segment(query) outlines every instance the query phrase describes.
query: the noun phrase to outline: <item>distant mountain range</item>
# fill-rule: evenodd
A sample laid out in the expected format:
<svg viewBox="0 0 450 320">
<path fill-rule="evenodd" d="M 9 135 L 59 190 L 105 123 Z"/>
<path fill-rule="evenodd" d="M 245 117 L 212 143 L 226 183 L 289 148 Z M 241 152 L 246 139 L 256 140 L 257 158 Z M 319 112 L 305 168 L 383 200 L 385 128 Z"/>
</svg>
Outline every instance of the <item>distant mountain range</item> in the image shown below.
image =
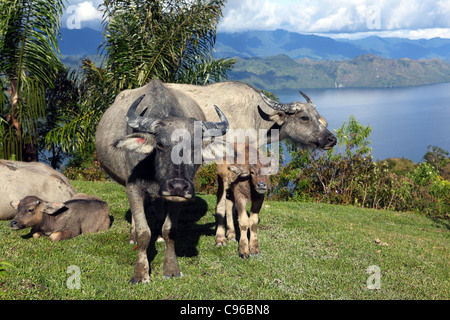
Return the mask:
<svg viewBox="0 0 450 320">
<path fill-rule="evenodd" d="M 280 54 L 286 55 L 293 59 L 309 58 L 315 60 L 338 60 L 351 59 L 364 54 L 374 54 L 384 58 L 399 59 L 403 58 L 416 59 L 424 59 L 437 58 L 450 61 L 450 39 L 439 38 L 414 40 L 403 38 L 382 38 L 373 36 L 357 40 L 337 40 L 327 37 L 295 33 L 282 30 L 274 31 L 253 31 L 234 33 L 218 33 L 215 48 L 217 57 L 268 57 Z"/>
<path fill-rule="evenodd" d="M 438 59 L 428 59 L 414 60 L 406 58 L 400 59 L 385 59 L 372 54 L 358 56 L 352 59 L 335 61 L 327 60 L 313 60 L 306 58 L 294 60 L 284 54 L 265 58 L 237 58 L 237 62 L 232 70 L 228 74 L 229 79 L 245 82 L 270 91 L 284 89 L 315 88 L 368 87 L 389 87 L 412 86 L 445 82 L 450 82 L 450 64 Z"/>
<path fill-rule="evenodd" d="M 439 38 L 414 40 L 402 38 L 382 38 L 374 36 L 357 40 L 337 40 L 322 36 L 300 34 L 281 30 L 274 31 L 253 31 L 234 33 L 218 33 L 215 48 L 215 58 L 234 57 L 238 58 L 236 65 L 228 75 L 230 80 L 239 80 L 251 83 L 267 90 L 284 88 L 370 87 L 408 86 L 443 82 L 450 82 L 450 39 Z M 79 67 L 82 57 L 89 56 L 94 62 L 99 62 L 98 49 L 103 39 L 101 31 L 84 28 L 85 29 L 62 29 L 61 34 L 60 49 L 64 56 L 63 62 L 69 67 Z"/>
</svg>

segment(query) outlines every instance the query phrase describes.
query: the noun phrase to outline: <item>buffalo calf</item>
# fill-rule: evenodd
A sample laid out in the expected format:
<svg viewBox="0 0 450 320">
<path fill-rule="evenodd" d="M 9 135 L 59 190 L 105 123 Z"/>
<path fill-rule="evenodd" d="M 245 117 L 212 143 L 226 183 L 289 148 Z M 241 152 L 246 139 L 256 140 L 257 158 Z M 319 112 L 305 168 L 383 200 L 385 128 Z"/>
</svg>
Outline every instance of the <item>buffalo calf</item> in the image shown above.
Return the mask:
<svg viewBox="0 0 450 320">
<path fill-rule="evenodd" d="M 19 201 L 12 201 L 10 205 L 18 211 L 10 225 L 12 230 L 17 230 L 30 227 L 34 238 L 38 238 L 43 234 L 49 236 L 51 241 L 58 241 L 75 237 L 80 234 L 96 232 L 102 231 L 108 229 L 110 225 L 109 210 L 107 204 L 98 198 L 82 194 L 77 194 L 66 202 L 47 202 L 35 196 L 28 196 Z"/>
<path fill-rule="evenodd" d="M 239 257 L 246 258 L 250 255 L 257 255 L 260 253 L 257 235 L 257 227 L 259 219 L 259 213 L 269 186 L 268 165 L 261 163 L 259 151 L 247 144 L 236 145 L 237 153 L 245 152 L 245 163 L 242 164 L 238 163 L 238 156 L 235 157 L 233 163 L 227 163 L 217 164 L 218 178 L 217 207 L 216 205 L 216 222 L 217 226 L 216 235 L 216 245 L 221 246 L 225 244 L 225 236 L 224 219 L 226 214 L 227 226 L 227 236 L 228 240 L 235 240 L 236 235 L 234 226 L 233 215 L 233 207 L 235 207 L 238 215 L 240 233 L 239 248 Z M 249 164 L 249 156 L 251 152 L 255 152 L 257 156 L 257 164 Z M 247 201 L 251 202 L 250 216 L 247 212 Z M 247 234 L 250 228 L 250 242 Z"/>
</svg>

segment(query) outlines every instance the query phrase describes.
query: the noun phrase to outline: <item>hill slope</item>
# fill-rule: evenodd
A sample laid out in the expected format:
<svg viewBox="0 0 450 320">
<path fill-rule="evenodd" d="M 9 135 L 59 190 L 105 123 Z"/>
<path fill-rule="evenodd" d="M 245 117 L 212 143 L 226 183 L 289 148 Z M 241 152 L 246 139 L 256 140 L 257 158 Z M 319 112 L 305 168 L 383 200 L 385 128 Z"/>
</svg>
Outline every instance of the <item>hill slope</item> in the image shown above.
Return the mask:
<svg viewBox="0 0 450 320">
<path fill-rule="evenodd" d="M 45 235 L 36 240 L 27 236 L 28 230 L 11 231 L 8 221 L 0 221 L 0 258 L 15 266 L 0 280 L 0 299 L 121 299 L 125 300 L 144 299 L 216 300 L 318 299 L 446 299 L 450 296 L 449 271 L 449 221 L 432 220 L 420 215 L 322 204 L 266 201 L 261 211 L 258 232 L 261 256 L 245 260 L 238 258 L 238 242 L 229 242 L 226 247 L 216 248 L 214 238 L 214 219 L 215 197 L 211 195 L 200 195 L 186 205 L 180 215 L 176 246 L 178 261 L 183 272 L 183 278 L 165 280 L 163 276 L 164 243 L 152 241 L 148 254 L 150 260 L 151 284 L 130 285 L 128 282 L 133 272 L 137 254 L 135 246 L 128 243 L 129 231 L 129 205 L 124 188 L 116 183 L 72 181 L 78 191 L 98 196 L 108 202 L 114 220 L 110 229 L 99 233 L 83 235 L 53 244 Z M 71 290 L 67 285 L 75 273 L 67 271 L 69 266 L 79 266 L 80 290 Z M 380 278 L 380 290 L 372 290 L 367 285 L 373 285 L 373 274 L 366 271 L 372 266 L 378 267 Z M 179 309 L 170 308 L 169 312 L 179 313 Z M 154 216 L 148 218 L 154 224 Z"/>
<path fill-rule="evenodd" d="M 243 81 L 268 90 L 310 88 L 357 87 L 379 87 L 412 86 L 444 82 L 450 82 L 450 64 L 445 63 L 438 59 L 422 60 L 398 59 L 386 59 L 371 54 L 362 55 L 350 60 L 332 61 L 323 60 L 315 61 L 308 59 L 294 60 L 285 55 L 279 55 L 267 58 L 239 58 L 234 68 L 229 74 L 229 79 Z"/>
</svg>

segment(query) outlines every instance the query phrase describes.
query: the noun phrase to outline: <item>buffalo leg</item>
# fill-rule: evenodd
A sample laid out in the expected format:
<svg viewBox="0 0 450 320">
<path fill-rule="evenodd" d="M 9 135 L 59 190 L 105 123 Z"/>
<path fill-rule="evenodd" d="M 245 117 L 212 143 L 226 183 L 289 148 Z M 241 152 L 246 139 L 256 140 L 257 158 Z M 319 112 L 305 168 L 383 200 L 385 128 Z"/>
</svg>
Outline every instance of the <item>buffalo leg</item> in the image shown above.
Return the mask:
<svg viewBox="0 0 450 320">
<path fill-rule="evenodd" d="M 150 240 L 151 232 L 145 217 L 144 201 L 144 196 L 143 192 L 133 185 L 127 185 L 127 193 L 135 226 L 135 238 L 137 243 L 138 255 L 133 276 L 131 280 L 132 283 L 141 283 L 139 282 L 147 283 L 150 281 L 149 272 L 149 264 L 147 256 L 147 250 Z"/>
<path fill-rule="evenodd" d="M 178 263 L 175 251 L 175 239 L 177 228 L 177 223 L 178 217 L 180 210 L 180 204 L 168 202 L 168 212 L 164 223 L 162 229 L 162 235 L 166 244 L 166 250 L 164 258 L 163 273 L 164 278 L 178 277 L 182 276 Z"/>
<path fill-rule="evenodd" d="M 251 212 L 249 221 L 250 237 L 250 246 L 249 244 L 250 255 L 257 255 L 260 253 L 258 241 L 257 236 L 257 227 L 259 218 L 259 214 L 254 212 Z"/>
<path fill-rule="evenodd" d="M 249 246 L 247 232 L 248 234 L 248 216 L 246 208 L 246 199 L 236 199 L 235 203 L 238 214 L 238 219 L 240 231 L 239 249 L 238 253 L 241 258 L 249 258 Z"/>
<path fill-rule="evenodd" d="M 225 231 L 224 222 L 226 210 L 226 192 L 224 189 L 224 183 L 220 176 L 218 176 L 218 184 L 217 197 L 216 212 L 215 216 L 216 220 L 216 234 L 215 238 L 216 246 L 220 247 L 226 244 L 225 237 Z"/>
<path fill-rule="evenodd" d="M 259 198 L 254 201 L 252 201 L 250 217 L 249 221 L 250 237 L 250 254 L 253 255 L 257 255 L 260 253 L 258 241 L 257 236 L 257 229 L 260 209 L 261 209 L 264 198 L 262 197 L 263 198 Z"/>
<path fill-rule="evenodd" d="M 233 214 L 234 212 L 234 201 L 227 199 L 226 202 L 226 211 L 227 227 L 227 231 L 226 233 L 228 241 L 232 241 L 236 240 L 236 234 L 234 224 Z"/>
</svg>

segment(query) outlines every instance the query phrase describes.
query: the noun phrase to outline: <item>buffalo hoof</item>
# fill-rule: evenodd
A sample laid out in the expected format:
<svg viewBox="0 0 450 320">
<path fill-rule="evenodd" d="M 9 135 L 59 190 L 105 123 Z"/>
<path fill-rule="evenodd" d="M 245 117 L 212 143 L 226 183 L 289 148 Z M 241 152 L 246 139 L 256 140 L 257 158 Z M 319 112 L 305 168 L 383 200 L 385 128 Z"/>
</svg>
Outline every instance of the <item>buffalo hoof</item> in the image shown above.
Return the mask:
<svg viewBox="0 0 450 320">
<path fill-rule="evenodd" d="M 157 237 L 156 242 L 160 242 L 164 243 L 166 241 L 164 239 L 161 235 Z"/>
<path fill-rule="evenodd" d="M 134 278 L 133 277 L 130 281 L 130 285 L 131 284 L 135 285 L 140 283 L 147 284 L 151 281 L 147 280 L 137 280 Z"/>
<path fill-rule="evenodd" d="M 163 279 L 179 278 L 183 277 L 183 276 L 182 272 L 180 272 L 174 275 L 166 275 L 162 276 L 165 278 Z"/>
<path fill-rule="evenodd" d="M 240 253 L 239 256 L 241 259 L 248 259 L 249 257 L 250 256 L 246 253 Z"/>
</svg>

